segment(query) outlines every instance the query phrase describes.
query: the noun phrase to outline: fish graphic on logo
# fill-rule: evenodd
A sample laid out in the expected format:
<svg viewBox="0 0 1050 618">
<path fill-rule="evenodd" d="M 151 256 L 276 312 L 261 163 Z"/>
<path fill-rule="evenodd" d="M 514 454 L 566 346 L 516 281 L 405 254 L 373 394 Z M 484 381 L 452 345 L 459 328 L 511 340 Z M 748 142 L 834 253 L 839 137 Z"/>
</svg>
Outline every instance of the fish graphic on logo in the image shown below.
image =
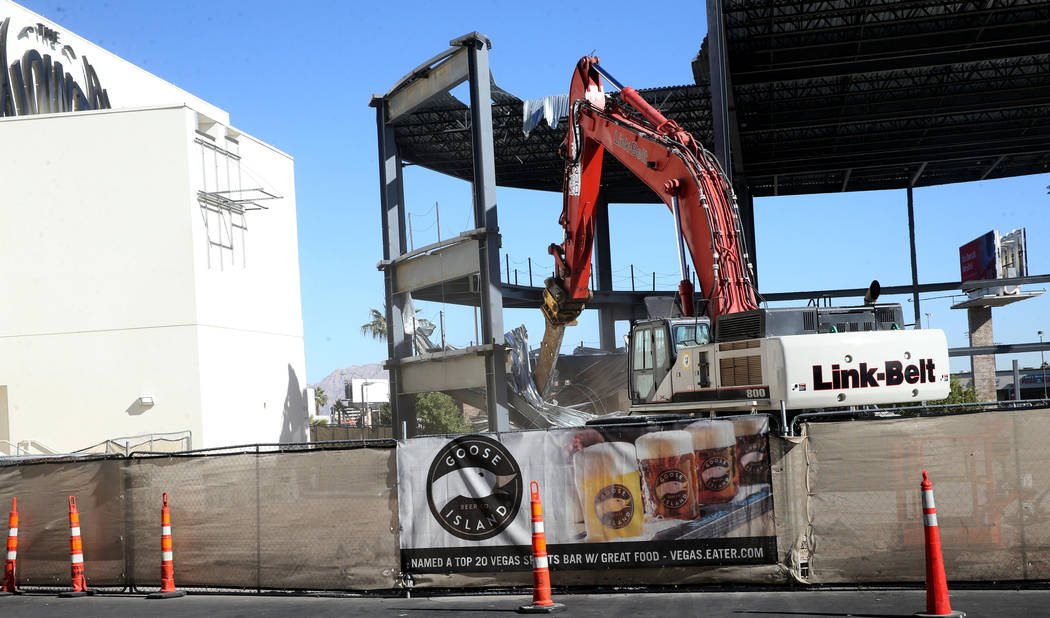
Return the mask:
<svg viewBox="0 0 1050 618">
<path fill-rule="evenodd" d="M 518 474 L 498 475 L 491 471 L 484 468 L 475 466 L 451 471 L 440 478 L 433 481 L 431 485 L 431 490 L 434 504 L 443 507 L 456 498 L 475 499 L 485 499 L 491 497 L 496 489 L 504 486 L 518 478 Z"/>
</svg>

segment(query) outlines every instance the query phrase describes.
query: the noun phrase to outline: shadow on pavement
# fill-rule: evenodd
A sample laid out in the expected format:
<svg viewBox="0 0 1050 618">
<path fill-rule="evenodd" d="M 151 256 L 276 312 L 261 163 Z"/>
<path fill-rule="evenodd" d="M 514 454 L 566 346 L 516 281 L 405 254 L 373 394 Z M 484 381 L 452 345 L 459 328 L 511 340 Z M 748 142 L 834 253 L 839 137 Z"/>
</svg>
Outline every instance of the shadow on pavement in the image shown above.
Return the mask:
<svg viewBox="0 0 1050 618">
<path fill-rule="evenodd" d="M 746 611 L 738 610 L 734 614 L 751 614 L 771 616 L 833 616 L 843 618 L 909 618 L 916 614 L 859 614 L 839 612 L 785 612 L 781 609 L 774 612 Z"/>
<path fill-rule="evenodd" d="M 516 613 L 516 607 L 498 608 L 489 607 L 483 608 L 468 608 L 444 607 L 440 608 L 430 607 L 392 607 L 388 610 L 397 611 L 431 613 L 448 612 L 457 613 L 478 612 L 497 613 L 501 612 L 512 613 Z"/>
</svg>

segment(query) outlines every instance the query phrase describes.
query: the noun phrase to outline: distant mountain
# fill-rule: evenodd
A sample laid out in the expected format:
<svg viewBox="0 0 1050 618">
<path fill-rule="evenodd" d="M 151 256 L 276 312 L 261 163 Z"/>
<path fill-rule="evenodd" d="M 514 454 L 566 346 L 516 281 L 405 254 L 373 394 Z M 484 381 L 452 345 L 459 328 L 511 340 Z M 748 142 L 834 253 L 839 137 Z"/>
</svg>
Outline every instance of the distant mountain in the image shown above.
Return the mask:
<svg viewBox="0 0 1050 618">
<path fill-rule="evenodd" d="M 332 404 L 338 399 L 343 397 L 344 387 L 344 381 L 353 378 L 364 378 L 368 379 L 381 378 L 388 378 L 388 372 L 378 363 L 365 364 L 367 365 L 353 366 L 335 370 L 319 382 L 308 386 L 312 388 L 322 388 L 328 397 L 328 404 L 316 413 L 320 415 L 328 415 Z"/>
</svg>

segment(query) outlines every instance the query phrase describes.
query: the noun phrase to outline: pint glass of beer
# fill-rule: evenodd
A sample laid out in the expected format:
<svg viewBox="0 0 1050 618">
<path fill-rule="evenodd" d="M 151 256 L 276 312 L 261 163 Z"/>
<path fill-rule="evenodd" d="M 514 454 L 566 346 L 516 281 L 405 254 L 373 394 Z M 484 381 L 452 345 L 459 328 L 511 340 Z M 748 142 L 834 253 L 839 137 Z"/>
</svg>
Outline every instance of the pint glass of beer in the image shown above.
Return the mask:
<svg viewBox="0 0 1050 618">
<path fill-rule="evenodd" d="M 641 436 L 635 442 L 639 466 L 643 480 L 642 486 L 645 511 L 649 516 L 658 519 L 695 519 L 698 514 L 693 457 L 693 442 L 689 433 L 681 429 L 648 433 Z"/>
<path fill-rule="evenodd" d="M 738 478 L 738 484 L 742 486 L 764 484 L 771 483 L 770 468 L 768 456 L 768 418 L 763 415 L 753 415 L 748 417 L 738 418 L 733 421 L 736 438 L 736 447 Z"/>
<path fill-rule="evenodd" d="M 644 525 L 639 476 L 634 445 L 626 442 L 604 442 L 587 447 L 576 453 L 573 459 L 575 482 L 583 513 L 588 542 L 612 540 L 642 535 Z"/>
<path fill-rule="evenodd" d="M 691 435 L 694 452 L 695 472 L 699 505 L 727 503 L 735 497 L 737 490 L 737 475 L 735 451 L 736 447 L 736 438 L 732 421 L 721 420 L 701 420 L 687 426 L 685 430 Z"/>
</svg>

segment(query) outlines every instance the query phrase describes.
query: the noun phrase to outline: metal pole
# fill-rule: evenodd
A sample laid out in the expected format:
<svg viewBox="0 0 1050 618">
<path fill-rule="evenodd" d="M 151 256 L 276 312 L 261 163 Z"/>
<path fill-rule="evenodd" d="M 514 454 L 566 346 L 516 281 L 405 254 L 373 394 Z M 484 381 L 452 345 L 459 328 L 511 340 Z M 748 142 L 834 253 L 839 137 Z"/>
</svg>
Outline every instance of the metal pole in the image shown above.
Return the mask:
<svg viewBox="0 0 1050 618">
<path fill-rule="evenodd" d="M 630 266 L 631 288 L 632 291 L 635 291 L 635 286 L 634 267 L 632 263 Z"/>
<path fill-rule="evenodd" d="M 497 210 L 490 77 L 488 50 L 490 44 L 487 38 L 474 32 L 450 43 L 468 48 L 468 58 L 473 175 L 473 203 L 477 227 L 486 229 L 480 256 L 482 344 L 493 346 L 485 355 L 486 371 L 486 399 L 488 431 L 502 432 L 510 429 L 507 401 L 506 350 L 504 335 L 502 291 L 500 284 L 498 259 L 500 243 Z"/>
<path fill-rule="evenodd" d="M 435 211 L 437 231 L 437 239 L 440 243 L 441 238 L 440 221 L 440 216 L 439 203 L 435 201 Z"/>
<path fill-rule="evenodd" d="M 732 159 L 730 149 L 727 82 L 726 77 L 726 58 L 722 4 L 722 0 L 707 0 L 708 48 L 714 146 L 715 154 L 731 184 L 733 180 Z"/>
<path fill-rule="evenodd" d="M 510 273 L 509 258 L 509 254 L 505 254 L 505 271 L 507 279 L 507 282 L 509 285 L 510 281 Z"/>
<path fill-rule="evenodd" d="M 412 221 L 412 213 L 409 211 L 408 216 L 409 247 L 410 251 L 414 249 L 413 230 Z"/>
<path fill-rule="evenodd" d="M 445 331 L 444 312 L 439 310 L 440 333 L 441 339 L 441 343 L 442 351 L 446 350 L 445 335 Z"/>
<path fill-rule="evenodd" d="M 529 283 L 529 286 L 532 287 L 533 285 L 533 279 L 532 270 L 531 257 L 529 257 L 528 260 Z"/>
<path fill-rule="evenodd" d="M 1014 389 L 1014 400 L 1017 401 L 1021 400 L 1020 389 L 1019 360 L 1013 359 L 1012 364 L 1013 375 Z"/>
<path fill-rule="evenodd" d="M 476 345 L 480 343 L 479 334 L 478 309 L 478 306 L 473 307 L 474 311 L 474 320 L 475 338 L 474 340 Z"/>
<path fill-rule="evenodd" d="M 397 151 L 393 128 L 387 124 L 387 104 L 382 98 L 376 98 L 370 103 L 376 108 L 377 120 L 382 233 L 383 237 L 383 260 L 388 261 L 402 255 L 407 244 L 402 172 L 403 166 Z M 412 342 L 405 332 L 403 314 L 406 299 L 404 294 L 395 294 L 394 269 L 389 267 L 384 269 L 384 283 L 385 287 L 388 358 L 391 363 L 389 374 L 390 400 L 393 430 L 403 426 L 399 421 L 409 421 L 415 426 L 415 404 L 414 396 L 401 393 L 401 377 L 400 360 L 411 356 Z"/>
<path fill-rule="evenodd" d="M 914 310 L 914 320 L 915 328 L 921 328 L 921 313 L 918 286 L 917 263 L 915 237 L 914 209 L 913 204 L 913 190 L 910 184 L 907 188 L 907 203 L 909 235 L 911 264 L 912 280 L 912 291 Z"/>
<path fill-rule="evenodd" d="M 1040 363 L 1042 374 L 1041 378 L 1043 386 L 1043 398 L 1047 399 L 1046 367 L 1044 355 L 1044 351 L 1040 350 L 1041 365 Z M 1040 330 L 1037 332 L 1041 345 L 1043 342 L 1043 337 L 1044 331 Z"/>
<path fill-rule="evenodd" d="M 518 270 L 516 267 L 514 270 L 514 285 L 518 285 Z"/>
<path fill-rule="evenodd" d="M 679 206 L 679 200 L 677 195 L 672 195 L 671 199 L 677 246 L 681 277 L 681 280 L 685 281 L 689 279 L 685 255 L 684 238 L 681 226 Z"/>
<path fill-rule="evenodd" d="M 652 276 L 652 291 L 656 292 L 656 275 L 655 271 L 653 271 Z"/>
<path fill-rule="evenodd" d="M 787 424 L 786 404 L 784 400 L 780 400 L 781 424 L 781 429 L 782 435 L 788 436 L 792 435 L 791 429 Z"/>
</svg>

